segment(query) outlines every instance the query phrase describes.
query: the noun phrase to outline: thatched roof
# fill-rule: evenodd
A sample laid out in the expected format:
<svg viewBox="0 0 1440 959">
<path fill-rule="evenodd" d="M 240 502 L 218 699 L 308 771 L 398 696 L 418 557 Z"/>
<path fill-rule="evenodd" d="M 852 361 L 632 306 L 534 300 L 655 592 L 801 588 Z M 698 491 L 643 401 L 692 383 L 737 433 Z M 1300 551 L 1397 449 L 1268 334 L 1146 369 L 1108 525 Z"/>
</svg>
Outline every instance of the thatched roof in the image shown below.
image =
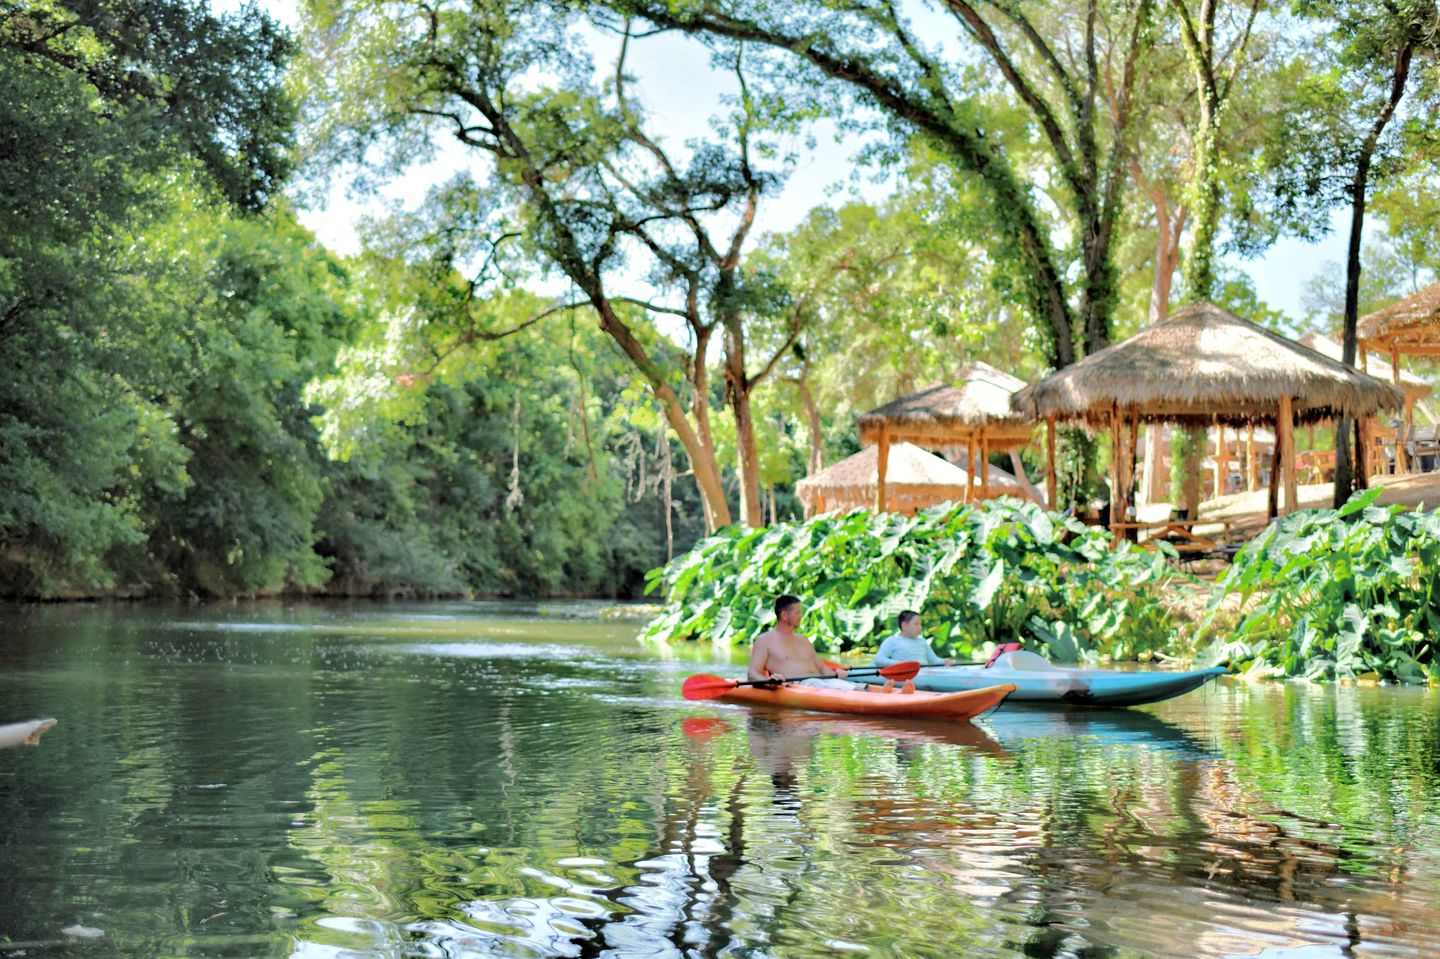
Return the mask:
<svg viewBox="0 0 1440 959">
<path fill-rule="evenodd" d="M 1342 344 L 1322 333 L 1315 331 L 1310 331 L 1300 337 L 1300 343 L 1338 362 L 1342 356 Z M 1401 387 L 1409 398 L 1414 399 L 1422 398 L 1431 392 L 1431 384 L 1423 378 L 1406 370 L 1402 367 L 1400 372 L 1401 380 Z M 1393 382 L 1390 357 L 1369 351 L 1367 358 L 1369 374 L 1377 378 Z"/>
<path fill-rule="evenodd" d="M 1015 438 L 1019 443 L 1028 440 L 1027 422 L 1011 409 L 1011 396 L 1025 385 L 1024 381 L 982 362 L 977 362 L 961 372 L 959 386 L 936 385 L 901 397 L 861 416 L 858 421 L 861 443 L 867 445 L 878 443 L 881 429 L 886 428 L 893 439 L 931 444 L 949 444 L 984 429 Z"/>
<path fill-rule="evenodd" d="M 1126 340 L 1095 353 L 1016 394 L 1012 405 L 1023 414 L 1040 420 L 1050 417 L 1107 426 L 1113 405 L 1137 409 L 1143 421 L 1238 425 L 1274 421 L 1281 397 L 1292 397 L 1295 420 L 1301 424 L 1331 419 L 1343 413 L 1357 416 L 1403 405 L 1400 392 L 1389 385 L 1204 301 L 1190 306 Z"/>
<path fill-rule="evenodd" d="M 886 489 L 892 508 L 904 512 L 946 501 L 963 499 L 969 478 L 967 471 L 934 454 L 908 443 L 901 442 L 890 445 L 887 461 Z M 796 494 L 812 510 L 833 510 L 875 505 L 878 489 L 878 447 L 871 446 L 796 484 Z M 1027 496 L 1024 487 L 1009 473 L 990 465 L 989 472 L 991 496 Z M 978 480 L 971 497 L 981 495 Z"/>
<path fill-rule="evenodd" d="M 1406 298 L 1367 315 L 1359 320 L 1357 330 L 1359 338 L 1378 346 L 1394 342 L 1401 346 L 1440 345 L 1440 283 L 1436 283 Z"/>
</svg>

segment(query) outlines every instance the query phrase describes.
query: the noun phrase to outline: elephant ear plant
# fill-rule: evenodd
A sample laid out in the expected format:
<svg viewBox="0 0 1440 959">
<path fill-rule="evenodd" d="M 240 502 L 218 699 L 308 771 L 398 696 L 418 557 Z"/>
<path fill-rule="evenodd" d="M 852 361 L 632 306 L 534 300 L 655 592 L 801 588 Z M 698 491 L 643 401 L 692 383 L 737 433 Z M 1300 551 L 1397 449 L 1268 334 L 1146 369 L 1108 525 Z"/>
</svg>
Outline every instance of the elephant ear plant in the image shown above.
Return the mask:
<svg viewBox="0 0 1440 959">
<path fill-rule="evenodd" d="M 650 573 L 649 590 L 663 590 L 666 605 L 644 634 L 656 641 L 700 640 L 722 645 L 747 644 L 769 624 L 772 598 L 786 592 L 801 596 L 808 608 L 804 629 L 828 652 L 870 648 L 894 629 L 895 615 L 908 607 L 923 611 L 937 649 L 958 657 L 974 656 L 1000 642 L 1019 641 L 1060 661 L 1134 658 L 1170 647 L 1176 636 L 1176 619 L 1160 601 L 1171 572 L 1162 553 L 1134 549 L 1128 543 L 1112 550 L 1108 532 L 1019 501 L 1001 500 L 981 504 L 934 507 L 909 518 L 860 510 L 758 529 L 728 529 L 698 544 L 691 552 Z"/>
<path fill-rule="evenodd" d="M 1375 506 L 1379 487 L 1358 493 L 1340 508 L 1299 511 L 1268 527 L 1239 554 L 1230 570 L 1217 583 L 1203 630 L 1217 635 L 1239 605 L 1239 620 L 1212 649 L 1211 659 L 1227 659 L 1259 675 L 1301 676 L 1316 680 L 1372 676 L 1387 681 L 1440 683 L 1440 665 L 1435 654 L 1435 637 L 1440 634 L 1440 517 L 1434 512 Z"/>
</svg>

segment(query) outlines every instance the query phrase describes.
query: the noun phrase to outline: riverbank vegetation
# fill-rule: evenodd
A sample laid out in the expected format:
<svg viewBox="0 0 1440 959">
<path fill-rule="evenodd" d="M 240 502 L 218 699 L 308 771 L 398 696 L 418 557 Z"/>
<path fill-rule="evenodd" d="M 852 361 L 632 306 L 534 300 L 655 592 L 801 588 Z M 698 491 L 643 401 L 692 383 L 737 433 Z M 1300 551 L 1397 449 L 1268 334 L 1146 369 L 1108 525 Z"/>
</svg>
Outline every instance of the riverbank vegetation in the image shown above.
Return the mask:
<svg viewBox="0 0 1440 959">
<path fill-rule="evenodd" d="M 442 7 L 316 0 L 290 31 L 253 7 L 222 15 L 182 0 L 16 0 L 0 19 L 0 597 L 305 594 L 639 595 L 648 571 L 704 540 L 691 581 L 670 587 L 707 608 L 669 625 L 703 634 L 735 600 L 735 634 L 748 630 L 764 583 L 719 584 L 751 550 L 769 570 L 850 583 L 824 595 L 826 626 L 839 646 L 869 633 L 886 590 L 997 616 L 944 637 L 957 650 L 978 648 L 1007 630 L 1117 658 L 1188 649 L 1156 598 L 1167 575 L 1151 554 L 1101 551 L 1101 534 L 1029 508 L 955 509 L 914 520 L 832 517 L 798 525 L 794 481 L 855 450 L 854 415 L 982 360 L 1031 379 L 1166 314 L 1177 272 L 1186 290 L 1290 333 L 1302 322 L 1265 303 L 1237 262 L 1283 237 L 1324 233 L 1363 154 L 1372 215 L 1357 294 L 1322 271 L 1303 319 L 1328 328 L 1433 276 L 1440 198 L 1430 161 L 1436 136 L 1426 5 L 1307 4 L 1296 10 L 1218 3 L 1198 31 L 1182 4 L 952 5 L 955 34 L 932 50 L 891 6 L 796 0 L 787 6 L 497 0 Z M 653 104 L 677 81 L 647 79 L 650 44 L 687 52 L 701 84 L 720 87 L 694 140 L 673 133 Z M 809 170 L 812 140 L 839 132 L 867 189 L 795 215 L 777 213 Z M 338 182 L 359 198 L 391 190 L 343 252 L 317 240 L 304 205 Z M 1254 606 L 1242 638 L 1254 660 L 1291 670 L 1273 629 L 1290 628 L 1293 610 Z M 1423 630 L 1420 604 L 1357 593 L 1369 645 L 1387 630 Z M 1068 502 L 1097 493 L 1096 448 L 1079 437 L 1061 444 Z M 877 559 L 864 589 L 846 550 Z M 1377 570 L 1400 534 L 1365 549 Z M 1343 667 L 1384 671 L 1373 657 Z"/>
<path fill-rule="evenodd" d="M 1225 664 L 1257 676 L 1440 683 L 1440 663 L 1433 638 L 1440 629 L 1440 516 L 1373 506 L 1378 488 L 1358 494 L 1340 510 L 1305 510 L 1278 521 L 1245 547 L 1212 585 L 1177 568 L 1174 549 L 1111 545 L 1109 531 L 1012 500 L 926 509 L 909 518 L 856 511 L 712 537 L 649 577 L 667 603 L 644 631 L 650 641 L 746 644 L 775 620 L 769 605 L 779 593 L 795 593 L 806 603 L 805 631 L 830 653 L 872 650 L 893 631 L 900 610 L 919 609 L 937 652 L 963 661 L 984 657 L 998 644 L 1018 641 L 1060 663 L 1163 659 Z M 1198 599 L 1187 612 L 1176 596 Z"/>
</svg>

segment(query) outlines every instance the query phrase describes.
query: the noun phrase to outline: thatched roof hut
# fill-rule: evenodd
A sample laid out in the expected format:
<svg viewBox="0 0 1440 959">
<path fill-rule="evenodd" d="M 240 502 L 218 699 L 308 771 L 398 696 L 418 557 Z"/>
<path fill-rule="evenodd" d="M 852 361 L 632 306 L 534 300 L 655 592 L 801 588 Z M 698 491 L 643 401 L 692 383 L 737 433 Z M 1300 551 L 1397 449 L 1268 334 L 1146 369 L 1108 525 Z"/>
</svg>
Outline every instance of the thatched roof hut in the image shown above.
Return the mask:
<svg viewBox="0 0 1440 959">
<path fill-rule="evenodd" d="M 912 514 L 919 509 L 943 502 L 963 499 L 971 483 L 968 472 L 938 456 L 908 443 L 903 442 L 890 445 L 884 511 Z M 810 514 L 837 510 L 876 506 L 879 493 L 879 447 L 871 446 L 796 484 L 796 493 Z M 1008 495 L 1026 497 L 1027 491 L 1012 475 L 992 466 L 989 470 L 989 486 L 994 496 Z"/>
<path fill-rule="evenodd" d="M 1095 353 L 1016 394 L 1013 404 L 1017 411 L 1033 418 L 1079 421 L 1100 429 L 1108 426 L 1114 407 L 1135 410 L 1142 422 L 1173 422 L 1189 425 L 1274 423 L 1281 399 L 1291 399 L 1295 421 L 1305 423 L 1334 419 L 1343 413 L 1356 418 L 1403 404 L 1400 393 L 1382 382 L 1204 301 L 1193 305 L 1126 340 Z"/>
<path fill-rule="evenodd" d="M 1309 331 L 1298 339 L 1301 344 L 1333 360 L 1340 361 L 1342 356 L 1342 345 L 1331 337 L 1316 331 Z M 1407 370 L 1401 369 L 1398 385 L 1404 392 L 1408 402 L 1412 403 L 1430 394 L 1433 388 L 1429 381 Z M 1365 373 L 1374 370 L 1374 375 L 1380 376 L 1389 369 L 1390 356 L 1368 351 L 1357 355 L 1357 363 Z"/>
<path fill-rule="evenodd" d="M 988 429 L 996 437 L 1012 436 L 1020 446 L 1030 440 L 1030 422 L 1011 409 L 1011 396 L 1026 385 L 1024 381 L 982 362 L 976 362 L 960 373 L 958 386 L 936 385 L 901 397 L 861 416 L 857 421 L 862 445 L 877 445 L 883 429 L 892 441 L 945 446 L 957 445 L 957 438 Z"/>
<path fill-rule="evenodd" d="M 1013 449 L 1027 445 L 1032 437 L 1031 421 L 1012 411 L 1011 397 L 1025 382 L 980 361 L 960 372 L 959 386 L 937 385 L 901 397 L 858 418 L 861 444 L 879 447 L 879 475 L 876 490 L 877 504 L 883 497 L 888 475 L 888 450 L 893 443 L 910 443 L 934 449 L 965 449 L 965 463 L 986 462 L 991 450 Z M 976 471 L 980 497 L 991 496 L 990 471 Z M 970 500 L 971 494 L 968 490 L 963 499 Z"/>
<path fill-rule="evenodd" d="M 1277 432 L 1275 479 L 1283 475 L 1289 509 L 1296 506 L 1293 426 L 1347 416 L 1362 419 L 1384 409 L 1399 409 L 1404 402 L 1400 390 L 1208 303 L 1200 301 L 1124 341 L 1097 352 L 1016 394 L 1011 405 L 1023 415 L 1046 420 L 1052 431 L 1057 421 L 1077 422 L 1110 431 L 1112 442 L 1111 473 L 1112 517 L 1124 517 L 1127 506 L 1139 422 L 1171 422 L 1188 426 L 1274 424 Z M 1272 480 L 1271 513 L 1278 510 L 1278 488 Z"/>
<path fill-rule="evenodd" d="M 1389 354 L 1403 353 L 1440 354 L 1440 283 L 1436 283 L 1360 319 L 1357 326 L 1358 337 L 1364 346 Z"/>
</svg>

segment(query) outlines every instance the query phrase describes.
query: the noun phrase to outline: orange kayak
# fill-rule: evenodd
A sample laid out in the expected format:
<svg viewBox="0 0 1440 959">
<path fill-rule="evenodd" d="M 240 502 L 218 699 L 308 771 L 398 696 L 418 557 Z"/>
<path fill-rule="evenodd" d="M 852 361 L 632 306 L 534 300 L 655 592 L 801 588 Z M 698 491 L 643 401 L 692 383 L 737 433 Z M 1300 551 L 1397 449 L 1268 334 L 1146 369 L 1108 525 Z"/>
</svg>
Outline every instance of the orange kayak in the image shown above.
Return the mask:
<svg viewBox="0 0 1440 959">
<path fill-rule="evenodd" d="M 899 688 L 886 693 L 879 689 L 849 691 L 789 684 L 776 687 L 738 687 L 716 698 L 720 702 L 771 706 L 824 712 L 887 716 L 939 718 L 953 720 L 968 720 L 995 707 L 1017 687 L 1010 683 L 954 693 L 903 692 Z"/>
</svg>

